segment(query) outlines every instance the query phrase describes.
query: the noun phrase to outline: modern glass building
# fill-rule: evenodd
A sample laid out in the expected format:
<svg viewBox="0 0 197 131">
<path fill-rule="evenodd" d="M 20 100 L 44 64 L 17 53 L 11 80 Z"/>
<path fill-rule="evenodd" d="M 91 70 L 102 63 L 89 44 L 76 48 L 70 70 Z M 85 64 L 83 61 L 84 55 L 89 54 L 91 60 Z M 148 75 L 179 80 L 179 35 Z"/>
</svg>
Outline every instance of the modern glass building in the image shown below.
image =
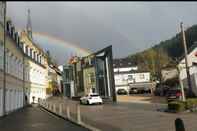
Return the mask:
<svg viewBox="0 0 197 131">
<path fill-rule="evenodd" d="M 85 57 L 79 58 L 80 57 L 75 57 L 71 63 L 72 68 L 68 68 L 64 70 L 65 80 L 66 82 L 66 79 L 70 78 L 68 71 L 71 75 L 72 73 L 72 80 L 70 79 L 70 81 L 74 81 L 74 87 L 73 85 L 74 95 L 75 97 L 79 97 L 85 95 L 89 93 L 98 93 L 102 98 L 111 100 L 112 101 L 116 101 L 115 85 L 114 82 L 113 65 L 112 46 L 109 46 L 105 48 L 89 55 Z M 69 90 L 69 86 L 70 85 L 66 86 L 65 91 L 71 92 L 70 90 L 72 89 L 71 86 Z M 65 93 L 66 96 L 70 96 L 68 94 L 70 93 Z"/>
</svg>

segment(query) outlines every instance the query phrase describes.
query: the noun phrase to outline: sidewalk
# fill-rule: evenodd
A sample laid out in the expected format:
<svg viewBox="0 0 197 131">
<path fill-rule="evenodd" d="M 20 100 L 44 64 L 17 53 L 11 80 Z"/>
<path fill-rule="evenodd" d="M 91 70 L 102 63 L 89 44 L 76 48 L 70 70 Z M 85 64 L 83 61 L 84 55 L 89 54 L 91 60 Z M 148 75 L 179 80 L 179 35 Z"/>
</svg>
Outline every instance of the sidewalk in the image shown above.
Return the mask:
<svg viewBox="0 0 197 131">
<path fill-rule="evenodd" d="M 109 130 L 118 131 L 145 131 L 143 130 L 150 131 L 175 131 L 174 122 L 174 120 L 178 117 L 182 118 L 185 123 L 185 127 L 187 131 L 196 131 L 197 127 L 197 115 L 195 114 L 190 113 L 186 114 L 173 114 L 160 112 L 156 111 L 159 107 L 159 105 L 158 104 L 155 108 L 153 104 L 153 108 L 148 108 L 145 106 L 150 106 L 150 104 L 141 104 L 140 106 L 136 107 L 135 108 L 136 105 L 131 103 L 129 104 L 111 104 L 97 105 L 89 106 L 83 105 L 79 105 L 77 101 L 73 101 L 68 99 L 56 98 L 54 97 L 47 100 L 45 105 L 44 106 L 48 109 L 66 118 L 70 117 L 72 121 L 73 121 L 79 124 L 81 123 L 86 125 L 87 126 L 93 127 L 92 130 L 96 130 L 111 131 Z M 55 108 L 52 108 L 52 105 L 56 105 Z M 68 111 L 69 109 L 70 113 L 69 115 Z"/>
</svg>

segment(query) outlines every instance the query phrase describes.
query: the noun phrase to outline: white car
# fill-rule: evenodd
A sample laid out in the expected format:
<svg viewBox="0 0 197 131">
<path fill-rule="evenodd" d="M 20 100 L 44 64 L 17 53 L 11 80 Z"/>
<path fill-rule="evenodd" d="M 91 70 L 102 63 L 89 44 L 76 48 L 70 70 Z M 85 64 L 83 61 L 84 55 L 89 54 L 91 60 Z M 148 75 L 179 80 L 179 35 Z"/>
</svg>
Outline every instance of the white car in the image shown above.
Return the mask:
<svg viewBox="0 0 197 131">
<path fill-rule="evenodd" d="M 102 98 L 96 93 L 91 93 L 87 95 L 80 98 L 80 103 L 83 104 L 102 104 L 103 102 Z"/>
</svg>

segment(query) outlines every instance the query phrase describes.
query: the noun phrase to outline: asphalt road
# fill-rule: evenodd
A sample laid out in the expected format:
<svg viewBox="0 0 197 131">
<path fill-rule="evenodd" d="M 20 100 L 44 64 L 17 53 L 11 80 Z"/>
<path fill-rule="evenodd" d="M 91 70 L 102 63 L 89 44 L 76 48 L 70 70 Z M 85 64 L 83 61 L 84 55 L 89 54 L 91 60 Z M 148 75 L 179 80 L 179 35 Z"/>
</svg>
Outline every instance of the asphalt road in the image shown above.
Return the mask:
<svg viewBox="0 0 197 131">
<path fill-rule="evenodd" d="M 0 131 L 88 131 L 88 129 L 83 128 L 70 122 L 57 117 L 43 110 L 42 110 L 38 107 L 27 107 L 11 114 L 7 115 L 6 117 L 0 118 Z"/>
</svg>

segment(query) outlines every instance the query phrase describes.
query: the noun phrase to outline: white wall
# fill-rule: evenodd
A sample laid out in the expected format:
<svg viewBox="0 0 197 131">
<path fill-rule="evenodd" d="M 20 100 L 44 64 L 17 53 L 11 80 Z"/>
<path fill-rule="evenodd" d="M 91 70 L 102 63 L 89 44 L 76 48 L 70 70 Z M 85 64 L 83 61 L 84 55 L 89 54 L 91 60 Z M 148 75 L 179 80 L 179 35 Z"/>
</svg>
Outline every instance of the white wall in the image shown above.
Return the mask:
<svg viewBox="0 0 197 131">
<path fill-rule="evenodd" d="M 163 81 L 164 80 L 165 82 L 165 80 L 173 78 L 177 76 L 178 74 L 178 73 L 177 69 L 166 69 L 161 71 Z"/>
<path fill-rule="evenodd" d="M 138 83 L 143 82 L 150 82 L 150 73 L 149 72 L 146 72 L 142 73 L 138 73 L 128 74 L 132 76 L 133 80 L 132 79 L 128 80 L 130 84 L 131 83 L 135 83 L 134 82 Z"/>
<path fill-rule="evenodd" d="M 197 68 L 191 64 L 194 62 L 197 63 L 197 57 L 195 55 L 196 51 L 197 53 L 197 48 L 194 49 L 194 50 L 190 52 L 190 55 L 189 53 L 187 59 L 188 57 L 188 65 L 190 69 L 190 74 L 196 73 L 197 72 Z M 178 65 L 180 68 L 180 78 L 183 79 L 187 77 L 186 72 L 185 66 L 186 68 L 185 62 L 185 58 L 183 58 L 179 63 L 179 65 Z"/>
<path fill-rule="evenodd" d="M 23 107 L 23 93 L 22 89 L 11 89 L 7 88 L 6 91 L 6 112 L 7 114 L 14 111 L 15 110 L 16 110 Z"/>
<path fill-rule="evenodd" d="M 128 91 L 129 89 L 129 83 L 134 83 L 134 81 L 137 83 L 150 82 L 150 73 L 148 72 L 144 72 L 146 73 L 131 73 L 125 74 L 127 73 L 123 74 L 114 74 L 115 83 L 116 91 L 119 89 L 124 89 Z M 133 78 L 134 79 L 129 80 L 129 76 L 132 76 Z"/>
<path fill-rule="evenodd" d="M 28 88 L 28 91 L 26 88 L 26 91 L 25 92 L 28 97 L 28 103 L 32 103 L 33 102 L 33 98 L 31 97 L 35 96 L 35 100 L 34 102 L 38 103 L 38 98 L 45 99 L 47 98 L 46 92 L 47 84 L 48 84 L 47 82 L 47 78 L 48 74 L 47 69 L 42 67 L 39 65 L 35 63 L 30 61 L 31 60 L 27 60 L 29 65 L 25 68 L 25 74 L 26 72 L 25 79 L 25 80 L 30 82 L 31 83 L 30 87 L 25 87 Z"/>
</svg>

